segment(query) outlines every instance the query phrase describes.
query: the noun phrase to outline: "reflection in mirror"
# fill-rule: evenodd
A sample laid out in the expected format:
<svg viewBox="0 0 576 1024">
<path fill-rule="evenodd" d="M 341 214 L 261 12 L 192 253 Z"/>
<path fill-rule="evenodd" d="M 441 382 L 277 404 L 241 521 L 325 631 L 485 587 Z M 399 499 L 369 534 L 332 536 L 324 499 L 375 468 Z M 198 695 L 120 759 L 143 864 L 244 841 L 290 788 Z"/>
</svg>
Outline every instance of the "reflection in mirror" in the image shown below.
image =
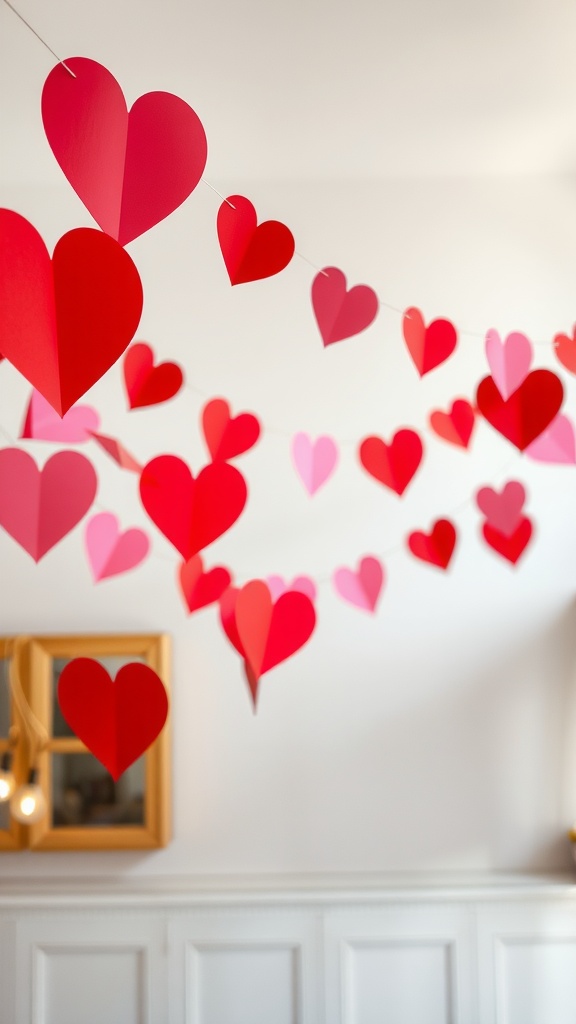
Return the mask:
<svg viewBox="0 0 576 1024">
<path fill-rule="evenodd" d="M 52 735 L 56 738 L 71 737 L 75 735 L 63 717 L 57 699 L 57 692 L 58 682 L 61 672 L 72 658 L 54 658 L 52 662 L 52 695 L 51 699 L 53 720 Z M 122 666 L 133 662 L 145 663 L 145 658 L 137 655 L 123 655 L 121 656 L 104 656 L 94 659 L 103 665 L 113 680 Z"/>
<path fill-rule="evenodd" d="M 9 658 L 0 658 L 0 737 L 7 738 L 10 726 L 10 704 L 9 681 Z"/>
<path fill-rule="evenodd" d="M 9 808 L 9 801 L 4 803 L 0 803 L 0 830 L 2 831 L 9 830 L 11 825 L 11 820 Z"/>
<path fill-rule="evenodd" d="M 116 783 L 98 760 L 88 753 L 53 753 L 52 758 L 52 789 L 53 827 L 61 827 L 138 826 L 145 825 L 144 816 L 145 758 L 141 758 L 128 768 Z"/>
</svg>

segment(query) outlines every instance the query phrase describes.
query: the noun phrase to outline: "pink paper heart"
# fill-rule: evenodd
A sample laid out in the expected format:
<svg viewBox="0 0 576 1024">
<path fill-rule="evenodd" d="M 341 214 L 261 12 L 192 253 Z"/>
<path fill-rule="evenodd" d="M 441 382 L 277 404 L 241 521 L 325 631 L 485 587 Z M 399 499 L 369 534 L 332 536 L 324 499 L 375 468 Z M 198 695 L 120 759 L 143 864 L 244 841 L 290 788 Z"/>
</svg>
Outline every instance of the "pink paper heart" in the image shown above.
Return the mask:
<svg viewBox="0 0 576 1024">
<path fill-rule="evenodd" d="M 91 439 L 91 433 L 98 430 L 100 423 L 100 418 L 96 410 L 89 406 L 83 405 L 74 406 L 61 418 L 47 401 L 38 391 L 34 390 L 30 398 L 21 435 L 21 439 L 30 439 L 52 441 L 64 443 L 81 443 Z"/>
<path fill-rule="evenodd" d="M 476 495 L 476 502 L 479 509 L 486 517 L 486 523 L 507 537 L 512 535 L 522 517 L 522 511 L 526 496 L 525 488 L 519 481 L 507 481 L 501 493 L 488 486 L 481 488 Z"/>
<path fill-rule="evenodd" d="M 338 594 L 346 601 L 360 608 L 370 612 L 374 612 L 384 581 L 384 570 L 379 560 L 371 556 L 362 557 L 357 571 L 344 567 L 336 570 L 333 577 L 334 586 Z"/>
<path fill-rule="evenodd" d="M 278 575 L 270 575 L 266 580 L 274 603 L 284 593 L 288 591 L 294 591 L 302 593 L 309 597 L 313 603 L 316 599 L 317 594 L 315 584 L 313 580 L 306 576 L 300 576 L 296 577 L 290 582 L 285 581 L 284 578 Z"/>
<path fill-rule="evenodd" d="M 299 432 L 293 438 L 291 451 L 293 460 L 296 470 L 309 494 L 313 495 L 328 479 L 335 469 L 338 458 L 338 449 L 334 440 L 327 436 L 320 436 L 314 442 L 307 433 Z"/>
<path fill-rule="evenodd" d="M 505 401 L 519 388 L 530 372 L 533 356 L 533 351 L 531 343 L 527 337 L 519 332 L 511 332 L 503 342 L 496 330 L 490 329 L 486 334 L 485 350 L 492 377 L 500 394 Z"/>
<path fill-rule="evenodd" d="M 138 528 L 131 528 L 121 533 L 118 519 L 114 514 L 104 512 L 93 516 L 87 523 L 85 533 L 85 540 L 89 562 L 96 582 L 125 572 L 139 565 L 147 555 L 150 547 L 149 539 L 145 532 Z"/>
<path fill-rule="evenodd" d="M 534 460 L 547 463 L 562 464 L 576 464 L 576 439 L 573 424 L 564 414 L 558 414 L 547 429 L 526 448 L 526 454 Z"/>
<path fill-rule="evenodd" d="M 312 303 L 317 322 L 325 347 L 329 345 L 352 336 L 364 330 L 372 324 L 378 312 L 378 298 L 373 289 L 365 285 L 356 285 L 348 291 L 346 287 L 346 276 L 336 267 L 326 267 L 315 276 L 312 287 Z"/>
</svg>

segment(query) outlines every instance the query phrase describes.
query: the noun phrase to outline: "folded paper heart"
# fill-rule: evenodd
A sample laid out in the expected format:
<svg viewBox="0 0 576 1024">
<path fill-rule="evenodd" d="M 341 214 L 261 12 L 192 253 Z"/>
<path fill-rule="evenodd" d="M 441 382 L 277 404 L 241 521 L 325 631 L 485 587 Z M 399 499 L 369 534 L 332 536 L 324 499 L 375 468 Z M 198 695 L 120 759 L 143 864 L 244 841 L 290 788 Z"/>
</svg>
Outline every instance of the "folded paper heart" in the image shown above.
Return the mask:
<svg viewBox="0 0 576 1024">
<path fill-rule="evenodd" d="M 225 399 L 215 398 L 206 403 L 202 412 L 202 427 L 205 440 L 212 461 L 227 461 L 251 449 L 258 441 L 261 430 L 260 424 L 256 416 L 250 413 L 241 413 L 232 419 L 229 404 Z"/>
<path fill-rule="evenodd" d="M 379 304 L 377 294 L 367 285 L 357 285 L 347 291 L 346 278 L 342 271 L 334 267 L 325 267 L 315 277 L 312 286 L 312 305 L 320 333 L 325 347 L 355 335 L 369 327 L 377 316 Z"/>
<path fill-rule="evenodd" d="M 310 577 L 304 576 L 295 577 L 291 582 L 287 582 L 284 578 L 278 575 L 271 575 L 265 579 L 274 602 L 284 593 L 290 591 L 294 591 L 302 593 L 309 597 L 312 602 L 316 601 L 317 593 L 314 581 Z"/>
<path fill-rule="evenodd" d="M 362 440 L 359 450 L 360 461 L 364 469 L 375 479 L 401 496 L 413 478 L 421 462 L 423 455 L 423 446 L 419 435 L 411 429 L 401 429 L 394 435 L 389 445 L 375 435 Z"/>
<path fill-rule="evenodd" d="M 576 374 L 576 325 L 574 325 L 572 336 L 561 333 L 557 334 L 554 339 L 553 345 L 556 356 L 563 366 L 571 373 Z"/>
<path fill-rule="evenodd" d="M 147 534 L 139 528 L 131 528 L 121 533 L 117 516 L 111 513 L 104 512 L 91 517 L 86 524 L 85 535 L 85 542 L 89 561 L 94 578 L 96 582 L 128 571 L 140 565 L 149 552 L 150 544 Z"/>
<path fill-rule="evenodd" d="M 536 461 L 554 464 L 568 464 L 572 465 L 576 463 L 576 441 L 574 427 L 570 420 L 564 414 L 558 414 L 547 428 L 525 449 L 526 455 Z"/>
<path fill-rule="evenodd" d="M 0 335 L 3 354 L 61 416 L 99 380 L 126 349 L 136 331 L 142 310 L 143 294 L 138 271 L 128 254 L 110 237 L 94 229 L 80 228 L 68 232 L 57 243 L 51 260 L 42 239 L 34 227 L 20 215 L 8 210 L 0 210 Z"/>
<path fill-rule="evenodd" d="M 178 393 L 183 383 L 183 374 L 181 368 L 173 362 L 164 362 L 155 366 L 152 348 L 145 343 L 136 343 L 129 348 L 124 357 L 124 378 L 130 409 L 141 408 L 167 401 Z"/>
<path fill-rule="evenodd" d="M 562 383 L 556 374 L 548 370 L 539 369 L 530 372 L 522 383 L 507 400 L 503 399 L 492 377 L 488 376 L 481 381 L 477 389 L 476 402 L 479 411 L 491 425 L 521 451 L 525 449 L 549 426 L 560 410 L 564 395 Z"/>
<path fill-rule="evenodd" d="M 0 524 L 27 553 L 37 562 L 75 527 L 89 510 L 97 492 L 97 476 L 89 460 L 79 453 L 68 451 L 59 451 L 48 459 L 42 470 L 39 470 L 33 458 L 21 449 L 7 448 L 0 451 Z"/>
<path fill-rule="evenodd" d="M 313 441 L 305 432 L 299 432 L 292 438 L 291 452 L 294 465 L 297 472 L 308 493 L 312 496 L 329 478 L 335 470 L 338 459 L 338 449 L 335 441 L 328 436 L 320 436 Z"/>
<path fill-rule="evenodd" d="M 372 556 L 366 556 L 360 560 L 357 571 L 345 567 L 337 569 L 333 576 L 333 582 L 336 592 L 346 601 L 366 611 L 374 613 L 384 582 L 384 572 L 380 561 Z"/>
<path fill-rule="evenodd" d="M 198 554 L 181 564 L 178 575 L 181 589 L 189 614 L 219 600 L 231 584 L 231 574 L 225 567 L 215 567 L 208 571 L 204 570 L 202 557 Z"/>
<path fill-rule="evenodd" d="M 98 430 L 100 418 L 96 410 L 89 406 L 79 405 L 72 408 L 61 418 L 52 407 L 38 391 L 33 390 L 26 410 L 25 419 L 20 437 L 24 439 L 34 439 L 71 444 L 89 441 L 93 432 Z"/>
<path fill-rule="evenodd" d="M 436 319 L 426 326 L 421 311 L 415 307 L 411 307 L 404 312 L 402 324 L 403 334 L 407 348 L 419 374 L 423 376 L 442 363 L 453 353 L 457 343 L 457 331 L 453 324 L 445 319 Z"/>
<path fill-rule="evenodd" d="M 66 65 L 74 74 L 73 78 L 60 63 L 56 65 L 46 79 L 42 95 L 42 116 L 47 139 L 62 170 L 75 191 L 103 231 L 125 245 L 165 218 L 183 203 L 200 181 L 207 160 L 207 142 L 202 124 L 195 112 L 180 97 L 164 92 L 152 92 L 139 97 L 129 112 L 120 85 L 107 69 L 95 61 L 80 56 L 66 59 Z"/>
<path fill-rule="evenodd" d="M 465 448 L 469 445 L 475 422 L 475 412 L 469 401 L 462 399 L 457 399 L 453 403 L 449 412 L 433 411 L 430 415 L 430 425 L 433 431 L 441 438 L 457 446 Z"/>
<path fill-rule="evenodd" d="M 96 432 L 92 432 L 91 437 L 121 468 L 140 474 L 142 470 L 142 466 L 137 461 L 124 447 L 120 442 L 113 438 Z"/>
<path fill-rule="evenodd" d="M 408 538 L 409 549 L 416 558 L 434 565 L 443 570 L 447 569 L 452 558 L 456 543 L 456 531 L 454 526 L 449 520 L 441 519 L 433 524 L 432 531 L 428 534 L 421 531 L 416 531 L 410 534 Z"/>
<path fill-rule="evenodd" d="M 479 509 L 485 516 L 488 525 L 494 530 L 508 537 L 513 534 L 522 518 L 522 511 L 526 498 L 525 487 L 519 481 L 508 481 L 500 492 L 488 486 L 479 489 L 476 495 L 476 502 Z"/>
<path fill-rule="evenodd" d="M 217 231 L 220 246 L 228 274 L 232 285 L 263 279 L 281 272 L 290 262 L 294 254 L 295 244 L 291 231 L 281 222 L 270 220 L 258 225 L 256 212 L 251 202 L 245 197 L 238 195 L 231 195 L 220 206 L 217 218 Z"/>
<path fill-rule="evenodd" d="M 482 527 L 482 534 L 487 544 L 498 554 L 515 565 L 529 544 L 533 530 L 531 521 L 528 517 L 522 516 L 513 532 L 509 536 L 501 532 L 488 523 L 484 523 Z"/>
<path fill-rule="evenodd" d="M 492 377 L 502 398 L 506 400 L 512 395 L 528 376 L 533 358 L 533 348 L 528 338 L 520 332 L 511 332 L 503 342 L 496 330 L 492 329 L 487 332 L 485 344 L 486 355 Z"/>
<path fill-rule="evenodd" d="M 168 700 L 165 687 L 156 672 L 147 665 L 135 662 L 122 666 L 113 681 L 102 664 L 90 658 L 76 658 L 67 663 L 60 675 L 58 686 L 58 701 L 63 717 L 76 735 L 103 765 L 115 780 L 150 747 L 164 727 L 168 711 Z"/>
</svg>

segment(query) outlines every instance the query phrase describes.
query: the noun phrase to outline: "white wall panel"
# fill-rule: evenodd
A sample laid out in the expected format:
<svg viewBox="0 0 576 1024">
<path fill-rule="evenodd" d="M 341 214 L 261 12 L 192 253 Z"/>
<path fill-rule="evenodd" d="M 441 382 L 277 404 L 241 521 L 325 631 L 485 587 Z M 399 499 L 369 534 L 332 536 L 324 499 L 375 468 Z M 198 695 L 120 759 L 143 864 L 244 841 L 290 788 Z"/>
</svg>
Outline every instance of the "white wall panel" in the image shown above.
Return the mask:
<svg viewBox="0 0 576 1024">
<path fill-rule="evenodd" d="M 261 948 L 248 946 L 228 949 L 197 949 L 194 954 L 197 991 L 197 1024 L 267 1024 L 272 1020 L 277 1024 L 296 1024 L 301 1018 L 299 1011 L 299 950 L 294 948 Z"/>
<path fill-rule="evenodd" d="M 348 996 L 346 1014 L 347 1024 L 404 1024 L 452 1024 L 452 945 L 445 943 L 426 943 L 415 942 L 403 944 L 399 942 L 375 945 L 352 945 L 348 948 L 346 978 Z"/>
</svg>

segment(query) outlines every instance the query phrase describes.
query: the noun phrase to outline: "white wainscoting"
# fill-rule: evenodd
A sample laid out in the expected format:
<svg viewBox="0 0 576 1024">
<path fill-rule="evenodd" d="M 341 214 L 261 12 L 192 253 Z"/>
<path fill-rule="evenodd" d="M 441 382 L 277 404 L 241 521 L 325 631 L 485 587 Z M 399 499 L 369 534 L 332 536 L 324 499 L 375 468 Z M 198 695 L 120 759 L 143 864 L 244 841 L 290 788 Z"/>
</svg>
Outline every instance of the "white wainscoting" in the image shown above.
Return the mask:
<svg viewBox="0 0 576 1024">
<path fill-rule="evenodd" d="M 466 884 L 413 883 L 405 885 L 257 888 L 190 888 L 189 884 L 159 883 L 105 885 L 87 882 L 80 887 L 0 884 L 0 1024 L 576 1024 L 576 886 L 569 880 L 510 880 L 499 883 L 493 880 Z"/>
</svg>

